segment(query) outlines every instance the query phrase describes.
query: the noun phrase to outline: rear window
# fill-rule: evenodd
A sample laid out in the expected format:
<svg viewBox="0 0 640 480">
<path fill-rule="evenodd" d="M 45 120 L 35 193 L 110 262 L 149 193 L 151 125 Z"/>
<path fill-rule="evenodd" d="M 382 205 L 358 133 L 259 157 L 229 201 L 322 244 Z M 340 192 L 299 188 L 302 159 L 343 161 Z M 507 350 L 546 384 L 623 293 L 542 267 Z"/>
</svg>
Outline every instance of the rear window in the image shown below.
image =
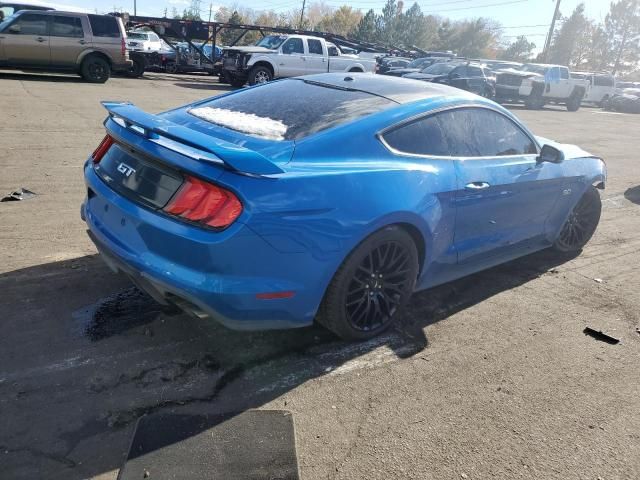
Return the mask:
<svg viewBox="0 0 640 480">
<path fill-rule="evenodd" d="M 192 115 L 215 124 L 250 135 L 271 140 L 296 140 L 326 129 L 337 126 L 397 105 L 398 104 L 390 100 L 359 91 L 340 89 L 313 83 L 308 80 L 288 79 L 241 91 L 225 97 L 218 98 L 188 110 Z"/>
<path fill-rule="evenodd" d="M 88 15 L 93 36 L 100 37 L 107 37 L 116 38 L 121 36 L 119 26 L 115 17 L 89 14 L 91 15 Z"/>
</svg>

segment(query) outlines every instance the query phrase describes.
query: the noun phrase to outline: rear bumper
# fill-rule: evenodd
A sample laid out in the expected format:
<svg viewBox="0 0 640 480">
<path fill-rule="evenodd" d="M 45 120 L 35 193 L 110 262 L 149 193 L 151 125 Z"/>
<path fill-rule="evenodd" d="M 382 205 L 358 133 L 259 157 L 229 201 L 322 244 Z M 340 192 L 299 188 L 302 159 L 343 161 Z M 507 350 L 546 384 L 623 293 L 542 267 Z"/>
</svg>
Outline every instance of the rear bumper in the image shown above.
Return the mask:
<svg viewBox="0 0 640 480">
<path fill-rule="evenodd" d="M 114 270 L 126 274 L 140 287 L 161 303 L 172 303 L 199 317 L 208 317 L 236 330 L 254 330 L 303 327 L 312 324 L 322 293 L 317 287 L 320 280 L 305 270 L 306 261 L 300 258 L 301 254 L 281 253 L 244 225 L 235 224 L 223 232 L 212 232 L 178 222 L 140 206 L 119 195 L 108 187 L 95 173 L 89 163 L 85 167 L 85 180 L 89 191 L 81 209 L 81 215 L 88 225 L 89 234 L 105 262 Z M 286 291 L 296 292 L 292 298 L 258 299 L 258 294 Z"/>
</svg>

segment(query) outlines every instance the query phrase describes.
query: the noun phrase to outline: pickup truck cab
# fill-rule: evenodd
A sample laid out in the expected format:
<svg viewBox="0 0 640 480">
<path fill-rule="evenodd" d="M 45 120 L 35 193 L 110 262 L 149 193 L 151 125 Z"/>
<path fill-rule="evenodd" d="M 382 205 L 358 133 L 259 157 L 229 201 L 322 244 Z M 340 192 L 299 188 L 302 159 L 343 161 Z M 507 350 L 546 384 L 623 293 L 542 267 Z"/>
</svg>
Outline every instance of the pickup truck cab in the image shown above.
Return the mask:
<svg viewBox="0 0 640 480">
<path fill-rule="evenodd" d="M 528 109 L 538 109 L 543 107 L 545 103 L 553 102 L 565 104 L 568 111 L 577 111 L 587 90 L 588 82 L 582 79 L 572 78 L 569 70 L 566 66 L 528 63 L 524 65 L 519 69 L 505 69 L 496 71 L 496 101 L 523 101 Z"/>
<path fill-rule="evenodd" d="M 225 48 L 223 52 L 222 77 L 234 86 L 241 86 L 248 82 L 251 85 L 268 82 L 276 78 L 282 78 L 330 72 L 367 72 L 374 73 L 376 64 L 375 60 L 362 58 L 356 55 L 342 53 L 338 47 L 321 38 L 302 35 L 269 35 L 261 39 L 256 45 Z"/>
</svg>

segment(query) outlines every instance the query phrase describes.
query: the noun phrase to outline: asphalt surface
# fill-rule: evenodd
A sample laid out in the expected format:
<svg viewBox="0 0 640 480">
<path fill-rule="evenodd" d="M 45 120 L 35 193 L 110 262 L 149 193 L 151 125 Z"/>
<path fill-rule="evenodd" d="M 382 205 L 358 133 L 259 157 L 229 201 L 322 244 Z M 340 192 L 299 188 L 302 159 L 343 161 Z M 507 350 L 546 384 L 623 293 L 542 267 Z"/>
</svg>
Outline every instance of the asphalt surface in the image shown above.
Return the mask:
<svg viewBox="0 0 640 480">
<path fill-rule="evenodd" d="M 561 260 L 543 252 L 413 296 L 405 327 L 365 344 L 343 344 L 318 327 L 283 332 L 239 333 L 159 307 L 101 264 L 78 213 L 84 194 L 81 165 L 103 136 L 101 100 L 128 100 L 153 113 L 224 91 L 213 76 L 148 75 L 143 79 L 112 78 L 106 85 L 88 85 L 76 78 L 0 73 L 0 196 L 22 186 L 38 194 L 26 201 L 0 203 L 0 478 L 5 479 L 115 479 L 127 452 L 136 419 L 147 413 L 216 414 L 255 408 L 289 410 L 295 419 L 298 460 L 302 479 L 483 479 L 487 478 L 640 479 L 640 276 L 640 117 L 585 108 L 573 114 L 555 106 L 541 111 L 514 110 L 538 135 L 576 144 L 606 159 L 609 174 L 600 229 L 579 257 Z M 582 334 L 586 325 L 621 339 L 613 346 Z"/>
</svg>

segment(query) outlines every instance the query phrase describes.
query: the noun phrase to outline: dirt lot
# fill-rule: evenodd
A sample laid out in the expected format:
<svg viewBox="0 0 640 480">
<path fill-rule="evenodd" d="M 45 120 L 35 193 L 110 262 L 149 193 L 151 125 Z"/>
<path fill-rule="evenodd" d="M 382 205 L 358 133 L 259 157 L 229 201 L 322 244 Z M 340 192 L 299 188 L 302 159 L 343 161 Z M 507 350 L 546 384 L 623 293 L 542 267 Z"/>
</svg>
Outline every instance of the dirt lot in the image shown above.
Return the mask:
<svg viewBox="0 0 640 480">
<path fill-rule="evenodd" d="M 3 333 L 0 337 L 0 476 L 4 479 L 114 479 L 125 457 L 136 418 L 155 411 L 213 413 L 257 408 L 290 410 L 295 417 L 299 466 L 302 479 L 483 479 L 487 478 L 640 479 L 640 275 L 640 117 L 585 108 L 574 114 L 558 108 L 516 112 L 537 134 L 578 145 L 607 159 L 609 174 L 601 226 L 583 254 L 563 263 L 543 252 L 414 296 L 409 313 L 426 334 L 427 344 L 418 336 L 395 331 L 374 342 L 356 345 L 340 343 L 318 327 L 286 332 L 239 333 L 159 307 L 130 287 L 129 282 L 110 273 L 96 256 L 78 212 L 84 193 L 81 164 L 103 136 L 101 100 L 129 100 L 154 113 L 225 90 L 210 77 L 148 75 L 146 79 L 113 79 L 105 85 L 88 85 L 74 78 L 0 73 L 0 195 L 22 186 L 39 194 L 28 201 L 0 203 L 0 308 Z M 622 339 L 618 346 L 602 343 L 581 333 L 587 325 Z"/>
</svg>

